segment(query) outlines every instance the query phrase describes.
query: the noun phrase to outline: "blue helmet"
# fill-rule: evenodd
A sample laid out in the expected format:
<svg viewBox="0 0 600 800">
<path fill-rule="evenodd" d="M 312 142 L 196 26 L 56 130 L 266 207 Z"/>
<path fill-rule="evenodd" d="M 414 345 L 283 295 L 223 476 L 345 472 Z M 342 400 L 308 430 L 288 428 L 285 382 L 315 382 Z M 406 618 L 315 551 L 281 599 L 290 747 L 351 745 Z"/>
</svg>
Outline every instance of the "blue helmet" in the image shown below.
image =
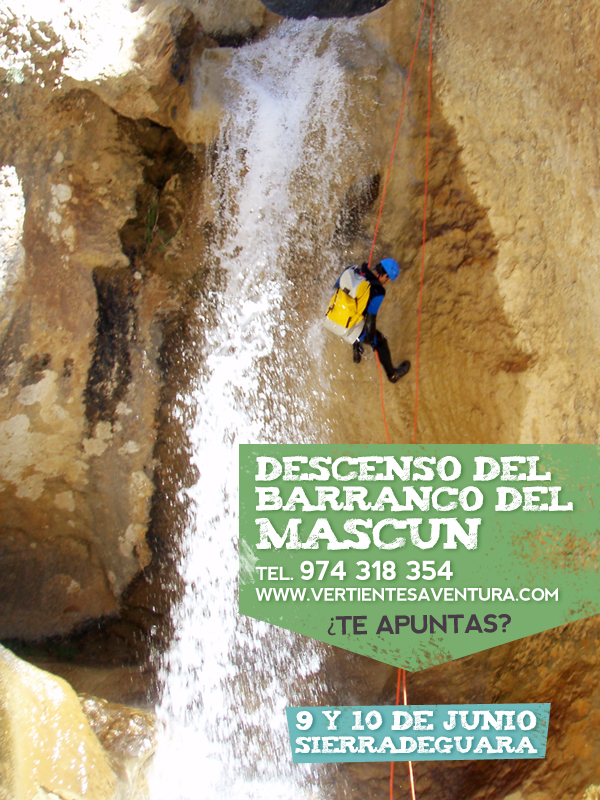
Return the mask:
<svg viewBox="0 0 600 800">
<path fill-rule="evenodd" d="M 400 272 L 400 268 L 398 263 L 394 259 L 386 258 L 380 261 L 381 265 L 389 277 L 391 281 L 395 280 L 398 276 Z"/>
</svg>

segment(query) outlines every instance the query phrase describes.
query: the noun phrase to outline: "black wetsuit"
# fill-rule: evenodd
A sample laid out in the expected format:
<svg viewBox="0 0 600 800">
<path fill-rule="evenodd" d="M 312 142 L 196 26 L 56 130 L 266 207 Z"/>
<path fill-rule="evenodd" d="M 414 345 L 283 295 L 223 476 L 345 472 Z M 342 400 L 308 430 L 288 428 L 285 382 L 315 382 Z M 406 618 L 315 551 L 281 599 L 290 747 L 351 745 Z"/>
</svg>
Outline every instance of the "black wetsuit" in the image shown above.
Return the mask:
<svg viewBox="0 0 600 800">
<path fill-rule="evenodd" d="M 356 342 L 369 344 L 378 355 L 381 364 L 389 379 L 395 371 L 386 337 L 376 329 L 376 319 L 378 311 L 385 297 L 385 289 L 375 274 L 370 270 L 366 262 L 361 265 L 359 272 L 370 283 L 370 294 L 366 309 L 364 329 Z M 355 344 L 355 361 L 356 359 L 357 349 Z"/>
</svg>

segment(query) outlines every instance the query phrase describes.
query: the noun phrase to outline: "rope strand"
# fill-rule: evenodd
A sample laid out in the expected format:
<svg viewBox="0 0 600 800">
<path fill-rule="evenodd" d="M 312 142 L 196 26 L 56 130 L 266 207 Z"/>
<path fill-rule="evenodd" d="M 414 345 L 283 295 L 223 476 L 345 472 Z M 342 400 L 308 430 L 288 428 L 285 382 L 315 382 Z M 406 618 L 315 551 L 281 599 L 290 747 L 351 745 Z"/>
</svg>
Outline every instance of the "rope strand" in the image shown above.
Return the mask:
<svg viewBox="0 0 600 800">
<path fill-rule="evenodd" d="M 386 195 L 398 138 L 411 78 L 415 61 L 422 26 L 425 12 L 428 0 L 424 0 L 423 6 L 419 23 L 417 35 L 413 52 L 405 89 L 398 122 L 393 143 L 381 200 L 372 243 L 368 261 L 368 267 L 371 266 L 374 251 L 382 214 L 383 207 Z"/>
<path fill-rule="evenodd" d="M 431 116 L 432 82 L 433 40 L 433 20 L 434 0 L 431 1 L 429 47 L 428 94 L 425 172 L 422 247 L 417 328 L 415 362 L 415 402 L 413 436 L 413 445 L 417 440 L 417 430 L 419 383 L 419 371 L 420 363 L 419 354 L 422 308 L 427 226 L 427 210 L 430 152 L 430 128 Z"/>
<path fill-rule="evenodd" d="M 411 796 L 412 800 L 416 800 L 415 782 L 414 780 L 413 765 L 411 761 L 408 762 L 408 769 L 411 791 Z M 398 682 L 398 686 L 400 681 L 400 672 L 402 675 L 403 697 L 403 705 L 408 705 L 407 699 L 406 678 L 406 671 L 403 669 L 399 669 Z M 396 705 L 398 705 L 398 701 L 397 699 Z M 398 696 L 398 689 L 397 691 L 397 698 Z"/>
<path fill-rule="evenodd" d="M 427 211 L 429 172 L 432 86 L 434 0 L 430 0 L 429 60 L 428 65 L 428 95 L 425 166 L 424 201 L 421 263 L 415 361 L 415 402 L 413 436 L 413 444 L 416 444 L 417 434 L 419 383 L 419 355 L 423 292 L 427 225 Z M 393 143 L 391 155 L 381 200 L 368 262 L 369 268 L 371 265 L 380 223 L 398 137 L 417 51 L 425 11 L 429 0 L 424 0 L 422 11 L 399 118 Z M 408 706 L 406 682 L 406 671 L 399 667 L 397 675 L 395 704 L 399 706 L 401 685 L 402 687 L 403 704 Z M 379 356 L 375 350 L 379 376 L 382 414 L 388 444 L 391 444 L 386 418 L 384 400 L 383 381 Z M 415 778 L 412 761 L 407 762 L 411 794 L 411 799 L 416 800 Z M 394 800 L 394 772 L 395 762 L 391 761 L 390 766 L 389 793 L 390 800 Z"/>
</svg>

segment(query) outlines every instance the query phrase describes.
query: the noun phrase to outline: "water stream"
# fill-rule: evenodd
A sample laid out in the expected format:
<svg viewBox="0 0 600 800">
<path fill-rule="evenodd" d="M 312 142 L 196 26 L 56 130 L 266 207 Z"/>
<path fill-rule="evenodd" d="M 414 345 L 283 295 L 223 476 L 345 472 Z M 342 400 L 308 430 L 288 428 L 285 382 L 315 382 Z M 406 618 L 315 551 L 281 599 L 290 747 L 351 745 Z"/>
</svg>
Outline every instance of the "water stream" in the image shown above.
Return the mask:
<svg viewBox="0 0 600 800">
<path fill-rule="evenodd" d="M 264 41 L 236 50 L 228 77 L 235 89 L 213 163 L 211 192 L 216 232 L 211 258 L 215 269 L 224 276 L 225 288 L 211 299 L 211 315 L 219 321 L 208 331 L 203 370 L 191 398 L 196 420 L 192 435 L 199 478 L 189 495 L 195 513 L 185 541 L 181 573 L 186 588 L 174 619 L 176 634 L 162 666 L 163 695 L 158 713 L 166 725 L 155 759 L 151 793 L 155 799 L 297 797 L 314 790 L 316 776 L 292 766 L 283 708 L 298 699 L 300 686 L 304 702 L 319 703 L 319 649 L 308 640 L 237 614 L 237 525 L 238 444 L 249 442 L 305 442 L 318 440 L 304 388 L 295 375 L 309 323 L 298 309 L 298 289 L 290 278 L 299 262 L 312 256 L 330 264 L 341 258 L 330 243 L 340 191 L 339 168 L 349 153 L 346 85 L 342 54 L 356 35 L 353 22 L 330 23 L 313 20 L 284 23 Z"/>
</svg>

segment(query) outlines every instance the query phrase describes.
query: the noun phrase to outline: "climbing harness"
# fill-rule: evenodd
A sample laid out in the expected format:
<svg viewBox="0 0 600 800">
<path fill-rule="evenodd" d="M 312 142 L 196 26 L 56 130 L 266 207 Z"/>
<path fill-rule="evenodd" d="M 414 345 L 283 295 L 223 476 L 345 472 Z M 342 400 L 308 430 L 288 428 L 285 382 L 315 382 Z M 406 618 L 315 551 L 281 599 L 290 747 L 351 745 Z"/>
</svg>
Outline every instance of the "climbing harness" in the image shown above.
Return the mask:
<svg viewBox="0 0 600 800">
<path fill-rule="evenodd" d="M 417 328 L 415 362 L 415 405 L 412 443 L 416 445 L 417 433 L 419 375 L 419 353 L 425 260 L 427 209 L 429 170 L 432 85 L 434 0 L 424 0 L 409 71 L 385 181 L 368 262 L 369 268 L 372 261 L 395 151 L 412 74 L 425 13 L 428 2 L 430 4 L 429 54 L 428 67 L 428 98 L 426 144 L 423 223 Z M 407 706 L 406 671 L 400 667 L 397 674 L 396 705 L 400 703 L 400 688 L 402 684 L 403 703 Z M 388 444 L 391 444 L 385 413 L 382 372 L 379 358 L 376 352 L 380 384 L 382 415 Z M 408 761 L 408 770 L 412 800 L 416 800 L 414 774 L 412 762 Z M 394 764 L 392 760 L 390 770 L 389 794 L 390 800 L 394 800 Z"/>
</svg>

